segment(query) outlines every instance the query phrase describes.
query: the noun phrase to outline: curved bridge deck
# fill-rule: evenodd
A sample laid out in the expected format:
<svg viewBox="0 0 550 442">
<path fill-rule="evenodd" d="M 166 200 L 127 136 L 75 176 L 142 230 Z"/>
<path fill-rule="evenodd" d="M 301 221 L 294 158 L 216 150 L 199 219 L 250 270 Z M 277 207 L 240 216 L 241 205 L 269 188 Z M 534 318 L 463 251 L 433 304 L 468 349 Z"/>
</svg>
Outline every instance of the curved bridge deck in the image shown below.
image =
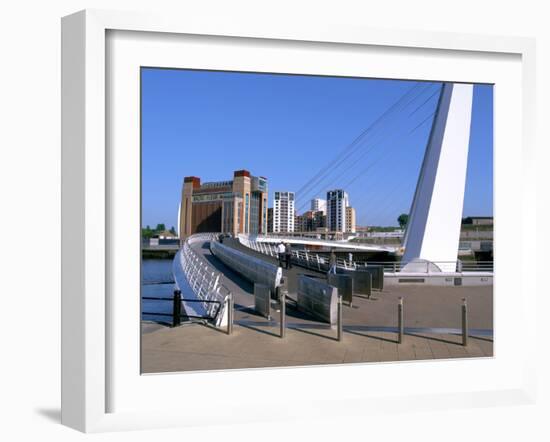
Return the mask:
<svg viewBox="0 0 550 442">
<path fill-rule="evenodd" d="M 252 326 L 254 322 L 259 321 L 264 324 L 266 320 L 254 312 L 254 287 L 252 283 L 230 268 L 213 255 L 209 248 L 209 242 L 205 241 L 192 245 L 193 249 L 199 253 L 206 261 L 222 274 L 220 282 L 230 290 L 234 295 L 236 314 L 235 320 L 237 324 L 246 325 L 248 321 Z M 293 265 L 291 269 L 283 269 L 283 274 L 286 280 L 290 299 L 296 299 L 297 280 L 299 274 L 307 274 L 316 277 L 324 277 L 324 273 L 307 270 Z M 223 244 L 231 247 L 258 258 L 277 265 L 277 260 L 271 257 L 261 254 L 242 245 L 238 240 L 232 239 L 225 239 Z M 307 316 L 289 308 L 287 312 L 289 326 L 295 321 L 303 326 L 309 324 L 313 326 L 318 323 Z M 239 311 L 247 314 L 245 317 L 239 315 Z"/>
</svg>

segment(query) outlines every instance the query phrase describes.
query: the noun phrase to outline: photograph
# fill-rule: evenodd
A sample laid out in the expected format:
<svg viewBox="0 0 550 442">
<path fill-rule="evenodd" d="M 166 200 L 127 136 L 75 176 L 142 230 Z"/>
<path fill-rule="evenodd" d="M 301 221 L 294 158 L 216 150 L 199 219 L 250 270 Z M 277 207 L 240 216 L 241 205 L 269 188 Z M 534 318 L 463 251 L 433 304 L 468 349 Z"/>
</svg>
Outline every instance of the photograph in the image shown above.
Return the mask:
<svg viewBox="0 0 550 442">
<path fill-rule="evenodd" d="M 260 72 L 223 71 L 141 66 L 140 71 L 141 217 L 139 237 L 141 256 L 141 374 L 220 370 L 443 360 L 493 357 L 493 226 L 493 84 Z"/>
</svg>

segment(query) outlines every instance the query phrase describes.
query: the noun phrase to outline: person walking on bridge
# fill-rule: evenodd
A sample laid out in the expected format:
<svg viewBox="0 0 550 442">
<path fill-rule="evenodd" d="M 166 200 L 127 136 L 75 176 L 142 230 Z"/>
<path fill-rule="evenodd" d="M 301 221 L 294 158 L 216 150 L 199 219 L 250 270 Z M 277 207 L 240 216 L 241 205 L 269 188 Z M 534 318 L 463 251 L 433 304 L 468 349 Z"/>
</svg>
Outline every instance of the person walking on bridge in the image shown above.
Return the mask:
<svg viewBox="0 0 550 442">
<path fill-rule="evenodd" d="M 282 241 L 277 246 L 278 261 L 279 267 L 283 267 L 283 263 L 285 259 L 285 247 Z"/>
<path fill-rule="evenodd" d="M 285 248 L 285 255 L 286 269 L 288 269 L 292 268 L 291 260 L 292 254 L 291 246 L 290 243 L 286 243 Z"/>
<path fill-rule="evenodd" d="M 337 260 L 336 255 L 333 248 L 330 252 L 329 265 L 329 273 L 333 273 L 336 274 Z"/>
</svg>

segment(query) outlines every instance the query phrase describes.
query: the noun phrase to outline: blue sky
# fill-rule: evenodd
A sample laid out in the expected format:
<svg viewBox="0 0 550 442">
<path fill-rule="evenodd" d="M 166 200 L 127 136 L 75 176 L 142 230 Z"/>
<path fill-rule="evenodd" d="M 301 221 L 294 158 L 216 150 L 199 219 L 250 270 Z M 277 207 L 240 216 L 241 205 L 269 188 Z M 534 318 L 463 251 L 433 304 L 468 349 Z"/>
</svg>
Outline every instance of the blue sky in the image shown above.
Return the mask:
<svg viewBox="0 0 550 442">
<path fill-rule="evenodd" d="M 328 189 L 343 188 L 349 193 L 351 205 L 356 208 L 358 225 L 397 225 L 398 214 L 409 212 L 441 84 L 409 81 L 201 71 L 142 68 L 142 224 L 154 226 L 158 223 L 175 226 L 183 176 L 198 175 L 203 182 L 231 179 L 234 170 L 243 169 L 268 178 L 270 207 L 274 191 L 297 191 L 297 208 L 299 213 L 309 209 L 309 199 L 325 196 Z M 464 209 L 464 215 L 492 215 L 493 187 L 493 88 L 489 85 L 475 85 Z"/>
</svg>

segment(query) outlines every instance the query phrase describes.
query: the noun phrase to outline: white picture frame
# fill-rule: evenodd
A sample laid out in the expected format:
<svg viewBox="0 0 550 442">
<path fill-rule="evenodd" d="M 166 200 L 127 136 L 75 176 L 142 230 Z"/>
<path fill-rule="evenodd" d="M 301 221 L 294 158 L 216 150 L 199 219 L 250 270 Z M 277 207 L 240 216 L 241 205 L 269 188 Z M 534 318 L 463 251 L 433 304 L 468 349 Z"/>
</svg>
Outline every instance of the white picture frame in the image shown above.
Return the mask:
<svg viewBox="0 0 550 442">
<path fill-rule="evenodd" d="M 109 375 L 113 358 L 109 337 L 113 319 L 108 298 L 108 246 L 113 239 L 106 227 L 112 206 L 109 184 L 106 123 L 108 116 L 107 102 L 108 86 L 106 80 L 107 33 L 112 31 L 161 33 L 167 35 L 216 36 L 229 39 L 239 38 L 295 44 L 335 44 L 342 48 L 363 46 L 376 47 L 380 51 L 401 48 L 405 58 L 407 50 L 422 49 L 438 52 L 468 53 L 481 58 L 492 53 L 517 57 L 521 64 L 521 148 L 517 152 L 522 162 L 522 172 L 528 170 L 534 159 L 535 48 L 533 39 L 398 30 L 394 31 L 356 28 L 325 24 L 296 26 L 292 25 L 238 22 L 216 23 L 190 17 L 184 20 L 172 17 L 109 11 L 87 10 L 63 18 L 62 27 L 62 423 L 85 432 L 195 425 L 207 425 L 213 416 L 202 414 L 199 406 L 195 412 L 156 405 L 154 409 L 113 410 L 109 403 L 109 392 L 114 388 Z M 522 371 L 510 383 L 486 389 L 461 387 L 461 393 L 434 390 L 422 395 L 407 393 L 377 394 L 376 404 L 361 392 L 354 396 L 334 393 L 326 398 L 306 398 L 303 403 L 283 409 L 277 404 L 247 404 L 245 399 L 237 400 L 235 406 L 245 411 L 243 421 L 284 419 L 288 417 L 322 415 L 321 407 L 332 401 L 338 401 L 339 414 L 361 414 L 379 410 L 396 411 L 406 409 L 479 406 L 506 403 L 528 403 L 534 401 L 535 379 L 534 338 L 535 324 L 527 319 L 536 317 L 536 277 L 527 278 L 526 257 L 536 255 L 533 245 L 527 243 L 522 246 L 516 289 L 520 292 L 519 302 L 524 314 L 518 319 L 526 347 L 518 356 Z M 535 219 L 534 176 L 523 173 L 522 184 L 517 191 L 522 203 L 522 220 Z M 210 373 L 229 383 L 239 381 L 245 372 Z M 359 377 L 360 365 L 346 372 L 349 377 Z M 274 370 L 264 370 L 260 376 L 274 376 Z M 300 372 L 295 369 L 279 370 L 287 375 Z M 411 364 L 409 369 L 418 372 L 422 367 Z M 343 367 L 331 367 L 332 374 Z M 223 382 L 216 387 L 223 388 Z"/>
</svg>

